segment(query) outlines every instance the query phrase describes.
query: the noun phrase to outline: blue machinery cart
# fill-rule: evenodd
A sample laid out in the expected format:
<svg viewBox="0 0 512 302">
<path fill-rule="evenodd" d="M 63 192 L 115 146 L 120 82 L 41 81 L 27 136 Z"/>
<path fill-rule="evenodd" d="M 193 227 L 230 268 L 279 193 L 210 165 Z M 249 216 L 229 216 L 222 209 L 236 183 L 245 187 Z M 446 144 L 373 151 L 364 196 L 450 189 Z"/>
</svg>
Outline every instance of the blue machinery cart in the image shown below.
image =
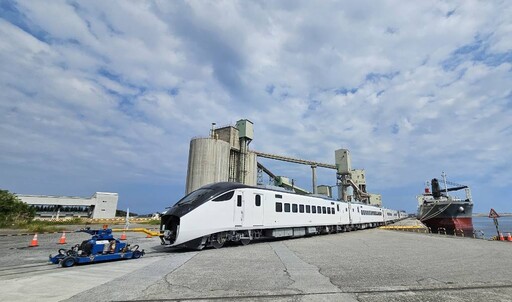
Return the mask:
<svg viewBox="0 0 512 302">
<path fill-rule="evenodd" d="M 92 235 L 91 239 L 83 241 L 81 244 L 77 244 L 69 250 L 59 249 L 58 254 L 54 256 L 49 255 L 49 261 L 54 264 L 59 264 L 63 267 L 70 267 L 76 264 L 93 263 L 107 261 L 126 259 L 137 259 L 145 254 L 144 250 L 138 250 L 139 246 L 137 245 L 132 247 L 128 244 L 121 242 L 113 237 L 111 229 L 91 230 L 88 228 L 79 231 L 85 232 Z"/>
</svg>

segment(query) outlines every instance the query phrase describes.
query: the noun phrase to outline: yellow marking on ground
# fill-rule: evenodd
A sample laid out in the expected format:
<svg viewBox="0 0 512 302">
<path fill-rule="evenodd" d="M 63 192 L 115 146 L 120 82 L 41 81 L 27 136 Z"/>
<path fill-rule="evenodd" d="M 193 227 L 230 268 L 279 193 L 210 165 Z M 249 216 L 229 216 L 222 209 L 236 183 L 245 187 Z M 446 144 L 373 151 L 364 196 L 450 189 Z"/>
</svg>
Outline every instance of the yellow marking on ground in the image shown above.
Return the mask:
<svg viewBox="0 0 512 302">
<path fill-rule="evenodd" d="M 382 226 L 378 228 L 383 229 L 398 230 L 402 230 L 421 229 L 425 229 L 425 227 L 421 226 Z"/>
<path fill-rule="evenodd" d="M 159 232 L 150 230 L 145 228 L 140 228 L 122 229 L 118 228 L 116 229 L 112 229 L 113 232 L 142 232 L 148 234 L 152 236 L 159 236 L 160 234 Z"/>
</svg>

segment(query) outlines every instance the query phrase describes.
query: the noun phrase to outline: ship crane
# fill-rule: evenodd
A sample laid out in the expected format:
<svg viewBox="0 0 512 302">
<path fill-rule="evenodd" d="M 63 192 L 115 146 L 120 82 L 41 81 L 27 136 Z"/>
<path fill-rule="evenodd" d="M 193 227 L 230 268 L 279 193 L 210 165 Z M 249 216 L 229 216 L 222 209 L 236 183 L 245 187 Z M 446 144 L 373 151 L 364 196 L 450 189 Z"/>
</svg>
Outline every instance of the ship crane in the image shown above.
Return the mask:
<svg viewBox="0 0 512 302">
<path fill-rule="evenodd" d="M 445 188 L 440 188 L 439 182 L 436 178 L 432 179 L 431 183 L 432 187 L 432 196 L 436 199 L 440 198 L 441 196 L 448 197 L 448 192 L 457 191 L 464 189 L 466 194 L 466 199 L 467 201 L 471 201 L 471 194 L 470 190 L 468 186 L 452 182 L 446 180 L 446 174 L 442 171 L 442 176 Z M 454 187 L 448 188 L 448 185 L 456 186 Z M 441 194 L 444 192 L 446 194 Z"/>
</svg>

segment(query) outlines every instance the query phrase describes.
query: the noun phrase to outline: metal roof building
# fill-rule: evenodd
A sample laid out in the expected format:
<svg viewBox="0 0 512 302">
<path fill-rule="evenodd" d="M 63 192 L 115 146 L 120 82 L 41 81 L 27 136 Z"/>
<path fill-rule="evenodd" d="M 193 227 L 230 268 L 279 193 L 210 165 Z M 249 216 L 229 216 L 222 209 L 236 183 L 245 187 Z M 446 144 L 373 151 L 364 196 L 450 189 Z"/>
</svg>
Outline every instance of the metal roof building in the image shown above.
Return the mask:
<svg viewBox="0 0 512 302">
<path fill-rule="evenodd" d="M 116 213 L 118 200 L 118 193 L 97 192 L 89 198 L 66 196 L 31 195 L 16 194 L 21 201 L 33 206 L 36 210 L 36 217 L 45 218 L 88 217 L 86 218 L 114 218 Z"/>
</svg>

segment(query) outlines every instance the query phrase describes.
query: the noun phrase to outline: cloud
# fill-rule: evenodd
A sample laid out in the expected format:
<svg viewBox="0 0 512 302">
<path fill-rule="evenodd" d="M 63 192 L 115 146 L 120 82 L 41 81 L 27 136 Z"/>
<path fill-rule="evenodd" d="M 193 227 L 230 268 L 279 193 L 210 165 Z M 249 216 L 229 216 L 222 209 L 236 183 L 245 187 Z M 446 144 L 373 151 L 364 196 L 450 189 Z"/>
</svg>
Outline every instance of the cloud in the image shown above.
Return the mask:
<svg viewBox="0 0 512 302">
<path fill-rule="evenodd" d="M 122 204 L 144 211 L 156 210 L 179 198 L 185 181 L 189 138 L 196 136 L 207 136 L 210 123 L 233 124 L 242 117 L 255 122 L 255 138 L 250 147 L 260 151 L 332 163 L 335 148 L 351 149 L 354 167 L 366 169 L 369 191 L 386 193 L 389 206 L 414 209 L 414 196 L 404 196 L 402 192 L 420 191 L 424 180 L 437 176 L 443 170 L 477 188 L 476 199 L 493 196 L 493 188 L 511 185 L 511 149 L 512 59 L 512 10 L 506 1 L 488 3 L 479 1 L 407 3 L 393 1 L 313 2 L 309 1 L 149 2 L 105 2 L 101 1 L 39 3 L 21 1 L 0 3 L 0 60 L 4 62 L 0 74 L 0 151 L 1 183 L 21 193 L 72 194 L 90 195 L 95 190 L 121 189 Z M 294 178 L 300 186 L 310 187 L 310 168 L 265 161 L 276 173 Z M 319 178 L 330 186 L 335 184 L 333 171 L 319 171 Z M 145 190 L 157 190 L 148 194 L 157 199 L 152 205 L 139 202 Z M 27 175 L 45 186 L 27 183 L 24 179 Z"/>
</svg>

